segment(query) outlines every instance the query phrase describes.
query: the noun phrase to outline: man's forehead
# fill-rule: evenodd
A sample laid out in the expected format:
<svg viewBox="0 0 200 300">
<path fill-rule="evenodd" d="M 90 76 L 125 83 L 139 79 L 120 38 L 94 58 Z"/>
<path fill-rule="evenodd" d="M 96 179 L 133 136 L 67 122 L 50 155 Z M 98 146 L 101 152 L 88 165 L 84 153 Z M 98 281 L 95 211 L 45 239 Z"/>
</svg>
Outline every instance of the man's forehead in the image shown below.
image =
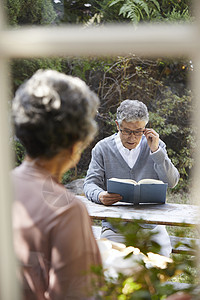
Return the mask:
<svg viewBox="0 0 200 300">
<path fill-rule="evenodd" d="M 128 122 L 124 120 L 123 120 L 121 124 L 123 127 L 123 128 L 132 129 L 143 129 L 145 127 L 146 123 L 145 121 L 141 120 Z"/>
</svg>

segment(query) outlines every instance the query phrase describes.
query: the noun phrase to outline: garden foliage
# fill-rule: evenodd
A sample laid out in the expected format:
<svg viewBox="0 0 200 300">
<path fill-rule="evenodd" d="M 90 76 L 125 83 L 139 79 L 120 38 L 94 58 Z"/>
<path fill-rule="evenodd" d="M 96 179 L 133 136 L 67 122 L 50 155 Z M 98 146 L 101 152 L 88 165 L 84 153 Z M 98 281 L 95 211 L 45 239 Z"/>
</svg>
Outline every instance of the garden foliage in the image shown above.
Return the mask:
<svg viewBox="0 0 200 300">
<path fill-rule="evenodd" d="M 130 300 L 134 299 L 141 300 L 163 300 L 180 290 L 180 285 L 175 285 L 177 279 L 180 275 L 188 277 L 190 284 L 181 288 L 186 292 L 188 292 L 194 297 L 191 299 L 197 300 L 199 295 L 197 273 L 195 269 L 195 257 L 184 254 L 179 255 L 175 254 L 169 259 L 158 254 L 159 249 L 157 244 L 155 246 L 151 240 L 152 235 L 151 230 L 145 232 L 141 227 L 137 221 L 125 224 L 118 219 L 111 219 L 112 224 L 117 228 L 120 233 L 124 235 L 127 253 L 127 255 L 123 257 L 123 249 L 121 253 L 123 260 L 119 258 L 115 247 L 112 253 L 112 257 L 107 265 L 105 260 L 105 267 L 101 268 L 92 268 L 92 271 L 100 276 L 104 276 L 104 285 L 100 288 L 94 283 L 94 289 L 96 292 L 96 299 L 107 299 Z M 138 245 L 134 249 L 132 245 Z M 148 263 L 148 257 L 150 260 Z M 119 260 L 121 263 L 119 266 Z M 128 263 L 125 262 L 127 259 Z"/>
<path fill-rule="evenodd" d="M 193 151 L 195 146 L 194 131 L 191 124 L 193 105 L 192 95 L 188 80 L 189 75 L 193 70 L 192 63 L 186 58 L 173 59 L 164 58 L 152 59 L 137 57 L 131 54 L 127 57 L 97 58 L 77 58 L 69 57 L 65 58 L 25 59 L 16 59 L 11 61 L 11 72 L 13 93 L 23 81 L 29 78 L 38 68 L 53 69 L 82 78 L 99 96 L 101 103 L 97 118 L 101 130 L 90 148 L 85 150 L 76 171 L 77 176 L 84 176 L 86 172 L 90 158 L 91 147 L 100 139 L 116 131 L 114 120 L 117 106 L 125 99 L 138 99 L 147 105 L 150 112 L 150 120 L 149 125 L 159 132 L 161 138 L 166 142 L 169 156 L 180 171 L 181 177 L 178 188 L 184 188 L 188 186 L 188 180 L 193 164 Z M 51 24 L 68 23 L 83 23 L 88 26 L 96 24 L 100 25 L 107 22 L 131 22 L 135 23 L 146 21 L 165 21 L 190 20 L 191 16 L 190 1 L 160 0 L 126 0 L 122 1 L 118 0 L 102 1 L 91 0 L 85 1 L 62 1 L 53 3 L 49 0 L 36 0 L 33 5 L 32 1 L 7 0 L 6 8 L 10 25 L 17 27 L 23 25 Z M 17 163 L 20 163 L 23 156 L 19 156 L 16 148 Z M 66 175 L 67 181 L 71 177 Z"/>
</svg>

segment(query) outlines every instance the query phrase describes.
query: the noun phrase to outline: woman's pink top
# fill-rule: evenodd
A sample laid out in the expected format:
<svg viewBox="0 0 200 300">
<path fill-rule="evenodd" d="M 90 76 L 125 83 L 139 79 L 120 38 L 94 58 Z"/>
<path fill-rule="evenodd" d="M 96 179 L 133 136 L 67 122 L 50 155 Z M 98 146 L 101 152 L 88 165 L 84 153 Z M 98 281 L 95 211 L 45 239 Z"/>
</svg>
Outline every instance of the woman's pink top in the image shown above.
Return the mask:
<svg viewBox="0 0 200 300">
<path fill-rule="evenodd" d="M 88 294 L 93 289 L 92 279 L 96 278 L 90 269 L 92 265 L 101 265 L 101 259 L 97 244 L 92 232 L 90 218 L 84 205 L 71 193 L 62 185 L 57 182 L 48 172 L 26 161 L 12 172 L 12 176 L 14 187 L 13 221 L 14 235 L 14 244 L 17 258 L 19 262 L 22 288 L 24 299 L 30 300 L 35 299 L 53 299 L 57 300 L 74 299 L 89 299 Z"/>
</svg>

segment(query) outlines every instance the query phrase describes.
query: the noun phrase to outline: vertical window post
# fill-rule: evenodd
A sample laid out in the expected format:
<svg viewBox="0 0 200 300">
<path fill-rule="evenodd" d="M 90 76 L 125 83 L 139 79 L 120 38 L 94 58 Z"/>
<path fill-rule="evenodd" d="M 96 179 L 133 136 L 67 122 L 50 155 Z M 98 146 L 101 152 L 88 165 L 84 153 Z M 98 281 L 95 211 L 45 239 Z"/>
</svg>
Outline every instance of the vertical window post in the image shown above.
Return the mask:
<svg viewBox="0 0 200 300">
<path fill-rule="evenodd" d="M 11 159 L 11 151 L 9 145 L 9 137 L 11 134 L 11 130 L 9 127 L 9 113 L 8 115 L 9 104 L 10 86 L 8 78 L 8 64 L 6 58 L 2 54 L 1 47 L 0 49 L 0 242 L 0 299 L 4 299 L 11 300 L 16 299 L 16 300 L 20 299 L 18 291 L 19 291 L 17 283 L 16 274 L 16 263 L 13 248 L 12 230 L 11 209 L 12 190 L 10 181 Z M 2 4 L 0 4 L 0 40 L 5 27 L 3 9 Z"/>
</svg>

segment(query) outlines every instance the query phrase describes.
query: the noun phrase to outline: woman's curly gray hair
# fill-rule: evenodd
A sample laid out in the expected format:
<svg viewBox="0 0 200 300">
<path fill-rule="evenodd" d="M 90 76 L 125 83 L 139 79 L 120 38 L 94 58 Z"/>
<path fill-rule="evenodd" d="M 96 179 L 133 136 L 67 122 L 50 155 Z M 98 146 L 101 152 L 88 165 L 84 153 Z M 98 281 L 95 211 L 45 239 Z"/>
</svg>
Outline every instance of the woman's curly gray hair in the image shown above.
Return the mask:
<svg viewBox="0 0 200 300">
<path fill-rule="evenodd" d="M 38 70 L 35 74 L 18 89 L 12 103 L 12 113 L 16 135 L 25 147 L 28 155 L 34 158 L 41 156 L 48 158 L 55 156 L 60 150 L 69 148 L 78 141 L 82 141 L 86 143 L 90 142 L 93 138 L 97 130 L 97 125 L 94 119 L 99 104 L 99 100 L 97 96 L 81 79 L 63 74 L 53 70 Z"/>
<path fill-rule="evenodd" d="M 123 120 L 124 120 L 127 122 L 141 121 L 145 121 L 146 123 L 147 124 L 149 120 L 149 116 L 147 108 L 145 104 L 144 103 L 137 100 L 132 100 L 126 99 L 128 100 L 124 100 L 120 105 L 117 110 L 117 122 L 118 122 L 120 126 Z"/>
</svg>

